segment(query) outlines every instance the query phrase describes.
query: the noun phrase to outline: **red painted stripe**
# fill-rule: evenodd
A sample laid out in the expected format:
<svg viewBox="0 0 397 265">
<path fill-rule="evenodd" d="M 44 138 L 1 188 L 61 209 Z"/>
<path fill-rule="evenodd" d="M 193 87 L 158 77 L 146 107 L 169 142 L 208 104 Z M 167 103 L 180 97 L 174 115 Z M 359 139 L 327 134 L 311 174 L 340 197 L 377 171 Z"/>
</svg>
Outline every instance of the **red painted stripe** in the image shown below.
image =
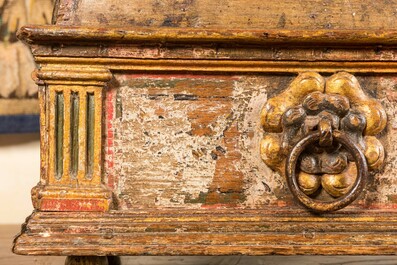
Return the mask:
<svg viewBox="0 0 397 265">
<path fill-rule="evenodd" d="M 115 112 L 115 97 L 116 89 L 109 89 L 106 93 L 106 125 L 107 131 L 106 138 L 107 136 L 106 144 L 107 142 L 106 151 L 106 168 L 108 183 L 108 187 L 113 190 L 117 185 L 117 179 L 116 179 L 113 171 L 114 169 L 114 153 L 113 149 L 114 145 L 114 138 L 113 123 Z"/>
<path fill-rule="evenodd" d="M 43 211 L 89 211 L 104 212 L 109 209 L 109 200 L 105 199 L 54 199 L 42 198 L 40 205 L 40 210 Z"/>
</svg>

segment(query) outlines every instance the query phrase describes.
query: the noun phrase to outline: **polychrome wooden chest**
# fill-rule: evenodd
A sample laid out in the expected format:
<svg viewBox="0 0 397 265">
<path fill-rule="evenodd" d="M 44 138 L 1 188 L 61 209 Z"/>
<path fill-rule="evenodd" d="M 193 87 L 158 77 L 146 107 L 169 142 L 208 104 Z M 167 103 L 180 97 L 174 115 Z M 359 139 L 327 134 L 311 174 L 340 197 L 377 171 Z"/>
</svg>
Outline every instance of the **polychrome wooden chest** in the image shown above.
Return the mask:
<svg viewBox="0 0 397 265">
<path fill-rule="evenodd" d="M 395 21 L 397 1 L 320 1 L 316 0 L 250 1 L 243 0 L 223 1 L 194 0 L 168 1 L 114 1 L 58 0 L 52 26 L 24 26 L 19 33 L 19 38 L 30 46 L 38 66 L 32 75 L 40 90 L 41 128 L 41 180 L 31 192 L 35 211 L 27 220 L 14 245 L 14 253 L 33 255 L 101 256 L 90 260 L 106 263 L 106 256 L 129 255 L 225 255 L 364 254 L 368 255 L 395 254 L 397 249 L 397 183 L 396 179 L 397 133 L 397 30 Z"/>
</svg>

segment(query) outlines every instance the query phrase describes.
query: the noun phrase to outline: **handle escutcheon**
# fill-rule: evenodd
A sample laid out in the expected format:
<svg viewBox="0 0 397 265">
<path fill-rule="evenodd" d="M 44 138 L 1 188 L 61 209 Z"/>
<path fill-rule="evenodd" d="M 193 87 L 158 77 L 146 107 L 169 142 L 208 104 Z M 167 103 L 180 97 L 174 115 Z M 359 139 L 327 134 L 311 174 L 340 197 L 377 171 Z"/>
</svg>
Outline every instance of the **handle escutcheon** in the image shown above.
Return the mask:
<svg viewBox="0 0 397 265">
<path fill-rule="evenodd" d="M 287 158 L 286 165 L 286 175 L 289 188 L 294 197 L 304 206 L 316 212 L 329 212 L 338 210 L 350 204 L 360 195 L 364 188 L 368 177 L 368 168 L 365 156 L 358 145 L 351 140 L 348 135 L 340 131 L 332 131 L 332 138 L 346 148 L 353 158 L 357 167 L 357 176 L 355 181 L 350 190 L 344 195 L 332 201 L 323 201 L 311 198 L 300 189 L 296 172 L 299 158 L 305 149 L 310 145 L 320 141 L 322 135 L 321 131 L 317 131 L 307 135 L 307 136 L 301 139 L 292 149 Z"/>
<path fill-rule="evenodd" d="M 272 169 L 285 176 L 290 192 L 301 204 L 315 212 L 329 212 L 338 210 L 352 203 L 365 189 L 369 172 L 381 169 L 385 159 L 385 153 L 382 143 L 377 139 L 377 135 L 386 127 L 387 115 L 381 103 L 365 93 L 355 76 L 345 72 L 339 72 L 329 77 L 324 77 L 315 72 L 306 72 L 298 75 L 284 91 L 267 101 L 261 112 L 261 121 L 264 131 L 264 136 L 260 144 L 260 151 L 263 161 Z"/>
</svg>

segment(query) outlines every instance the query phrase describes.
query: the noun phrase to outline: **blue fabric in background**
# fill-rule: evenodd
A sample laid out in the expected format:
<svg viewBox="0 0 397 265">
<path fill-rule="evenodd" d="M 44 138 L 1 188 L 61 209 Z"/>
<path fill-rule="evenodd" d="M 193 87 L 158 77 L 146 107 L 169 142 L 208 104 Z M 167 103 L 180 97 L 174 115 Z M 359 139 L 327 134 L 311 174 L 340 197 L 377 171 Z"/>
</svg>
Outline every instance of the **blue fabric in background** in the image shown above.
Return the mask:
<svg viewBox="0 0 397 265">
<path fill-rule="evenodd" d="M 37 114 L 35 115 L 0 115 L 0 134 L 21 133 L 28 133 L 39 132 L 39 115 Z"/>
</svg>

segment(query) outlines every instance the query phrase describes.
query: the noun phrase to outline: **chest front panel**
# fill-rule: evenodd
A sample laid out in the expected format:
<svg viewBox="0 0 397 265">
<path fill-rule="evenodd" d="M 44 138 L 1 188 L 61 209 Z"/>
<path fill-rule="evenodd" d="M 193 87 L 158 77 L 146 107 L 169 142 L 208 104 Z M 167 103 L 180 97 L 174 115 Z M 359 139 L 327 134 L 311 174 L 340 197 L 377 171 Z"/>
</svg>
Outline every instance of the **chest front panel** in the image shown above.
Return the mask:
<svg viewBox="0 0 397 265">
<path fill-rule="evenodd" d="M 193 208 L 222 207 L 264 209 L 274 207 L 295 210 L 300 207 L 294 203 L 283 176 L 272 170 L 263 162 L 260 152 L 260 144 L 264 133 L 260 121 L 260 113 L 267 100 L 287 87 L 296 75 L 289 73 L 282 75 L 263 74 L 259 75 L 196 75 L 170 74 L 122 74 L 116 76 L 117 86 L 110 89 L 106 98 L 106 111 L 114 114 L 106 120 L 109 125 L 107 133 L 113 136 L 112 141 L 107 141 L 107 152 L 113 154 L 105 156 L 105 166 L 111 164 L 110 168 L 105 167 L 109 184 L 116 192 L 120 210 L 126 210 L 145 207 L 172 207 Z M 395 209 L 394 167 L 392 163 L 386 162 L 385 167 L 372 175 L 366 191 L 352 206 L 359 209 Z M 385 131 L 392 131 L 395 113 L 393 108 L 395 76 L 362 76 L 358 78 L 367 92 L 380 100 L 390 118 Z M 389 157 L 394 151 L 394 133 L 383 133 L 380 138 Z"/>
<path fill-rule="evenodd" d="M 160 255 L 375 254 L 395 254 L 397 249 L 397 200 L 396 165 L 397 33 L 391 19 L 397 5 L 392 1 L 379 3 L 379 9 L 371 1 L 350 1 L 349 8 L 337 1 L 269 1 L 266 7 L 260 2 L 239 0 L 221 3 L 210 1 L 151 1 L 124 3 L 61 0 L 52 26 L 29 26 L 21 29 L 20 37 L 31 46 L 38 68 L 32 75 L 39 86 L 41 121 L 41 180 L 31 193 L 36 212 L 29 218 L 22 234 L 16 239 L 14 251 L 23 254 L 84 255 Z"/>
</svg>

